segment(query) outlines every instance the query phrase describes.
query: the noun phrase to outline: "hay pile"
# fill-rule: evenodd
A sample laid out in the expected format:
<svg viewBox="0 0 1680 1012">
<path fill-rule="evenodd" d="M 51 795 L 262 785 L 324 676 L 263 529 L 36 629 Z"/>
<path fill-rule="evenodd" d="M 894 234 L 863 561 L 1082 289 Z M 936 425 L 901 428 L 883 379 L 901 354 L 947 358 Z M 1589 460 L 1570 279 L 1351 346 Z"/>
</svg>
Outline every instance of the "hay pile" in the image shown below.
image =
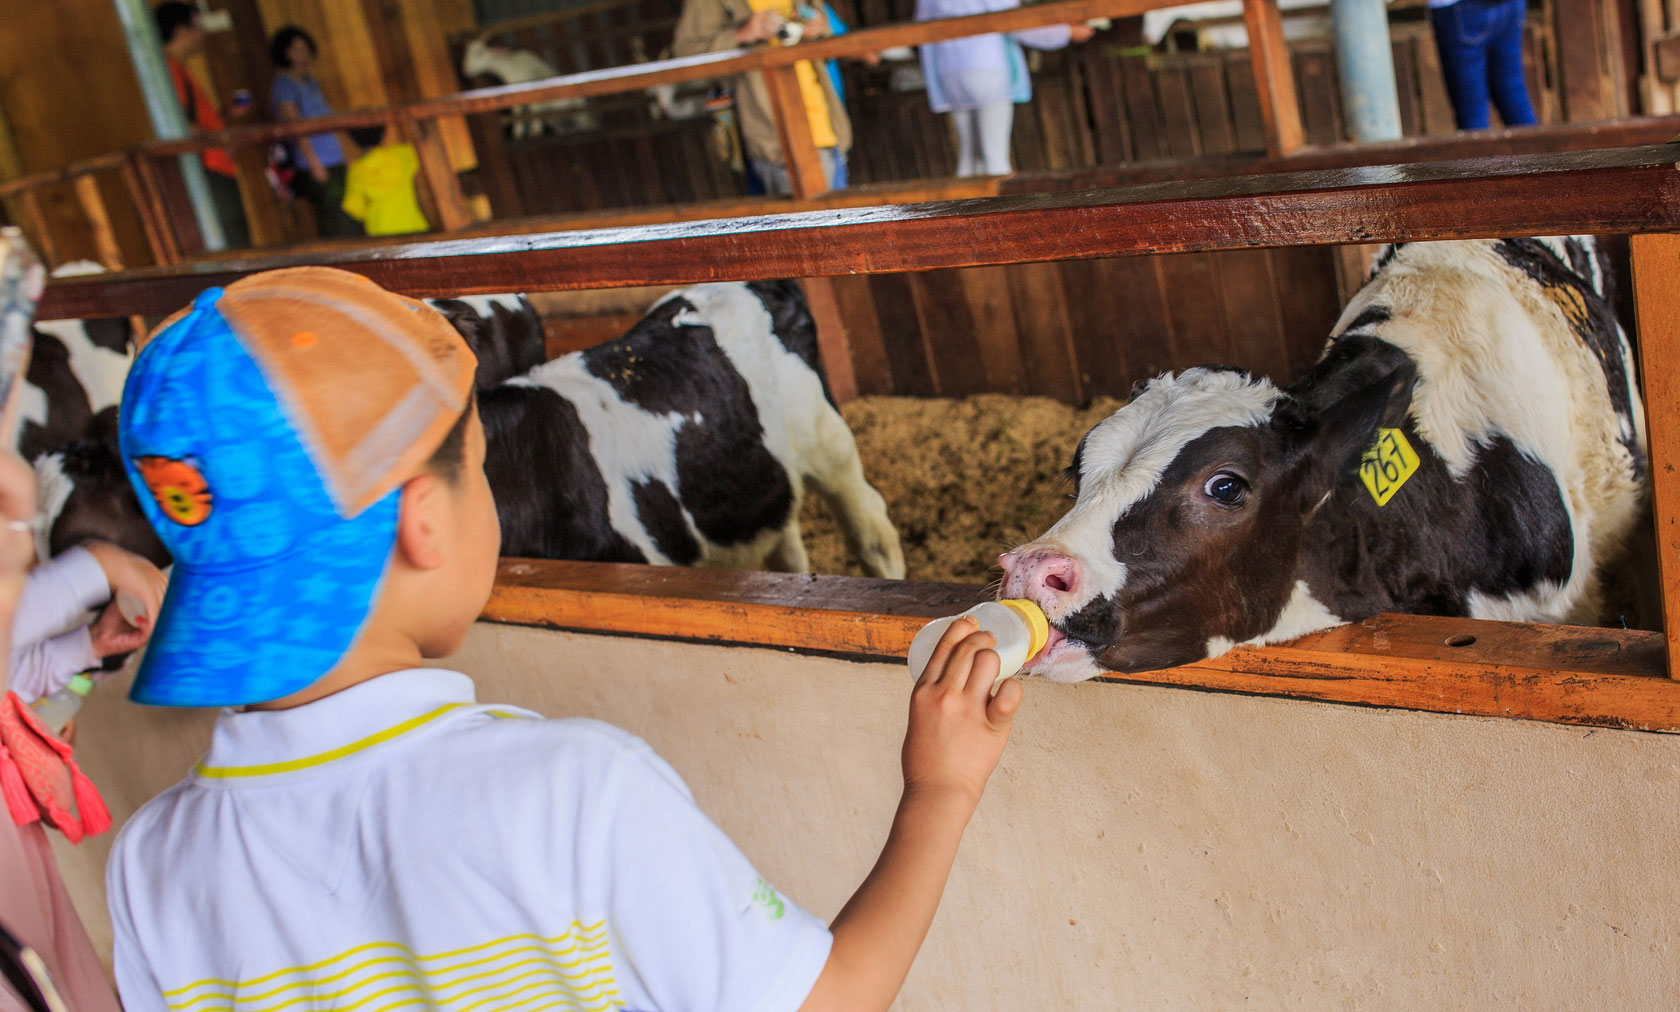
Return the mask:
<svg viewBox="0 0 1680 1012">
<path fill-rule="evenodd" d="M 903 544 L 908 578 L 982 584 L 997 577 L 996 555 L 1044 532 L 1071 504 L 1072 485 L 1063 474 L 1083 433 L 1121 406 L 1119 401 L 1102 398 L 1083 410 L 1046 398 L 983 394 L 959 400 L 892 397 L 863 397 L 842 407 L 857 440 L 866 475 L 884 497 Z M 823 504 L 814 496 L 808 496 L 801 521 L 813 572 L 863 575 Z"/>
</svg>

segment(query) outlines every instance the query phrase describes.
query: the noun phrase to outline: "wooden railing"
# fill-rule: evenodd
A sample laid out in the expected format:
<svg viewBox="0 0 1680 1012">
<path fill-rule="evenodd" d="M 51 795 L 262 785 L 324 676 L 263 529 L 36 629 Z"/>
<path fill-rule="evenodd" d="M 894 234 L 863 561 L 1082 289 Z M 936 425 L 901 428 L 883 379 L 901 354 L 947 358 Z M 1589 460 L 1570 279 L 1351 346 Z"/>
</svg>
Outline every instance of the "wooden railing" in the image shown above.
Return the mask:
<svg viewBox="0 0 1680 1012">
<path fill-rule="evenodd" d="M 787 47 L 756 47 L 611 68 L 290 123 L 250 125 L 145 144 L 124 152 L 0 184 L 0 197 L 21 200 L 39 245 L 49 251 L 55 246 L 36 204 L 39 188 L 117 170 L 139 212 L 152 257 L 160 265 L 181 262 L 188 247 L 182 226 L 193 218 L 180 187 L 165 185 L 163 164 L 182 154 L 226 146 L 242 164 L 241 186 L 260 185 L 261 146 L 273 141 L 384 124 L 417 146 L 421 162 L 421 181 L 444 231 L 460 230 L 473 220 L 459 181 L 449 162 L 438 127 L 440 119 L 496 112 L 546 100 L 599 97 L 666 85 L 759 72 L 765 75 L 796 200 L 814 198 L 828 189 L 794 74 L 796 63 L 862 56 L 887 49 L 982 34 L 1132 15 L 1192 0 L 1058 0 L 1048 3 L 980 15 L 877 27 Z M 1302 146 L 1302 131 L 1294 84 L 1274 0 L 1244 0 L 1251 54 L 1269 155 L 1284 155 Z M 96 234 L 108 216 L 98 207 L 84 209 Z M 115 249 L 115 241 L 106 225 L 98 245 Z"/>
<path fill-rule="evenodd" d="M 1318 634 L 1291 646 L 1238 649 L 1215 661 L 1120 680 L 1369 704 L 1672 731 L 1680 730 L 1680 680 L 1662 677 L 1680 670 L 1680 231 L 1680 143 L 1627 149 L 1249 176 L 1086 191 L 473 239 L 439 240 L 362 250 L 184 265 L 54 281 L 41 302 L 43 318 L 173 312 L 200 290 L 257 270 L 299 263 L 333 263 L 415 296 L 832 275 L 1178 251 L 1559 233 L 1635 233 L 1632 248 L 1641 369 L 1647 409 L 1666 634 L 1393 616 Z M 915 619 L 973 598 L 981 588 L 559 563 L 508 562 L 486 618 L 598 631 L 772 645 L 874 656 L 897 656 Z"/>
</svg>

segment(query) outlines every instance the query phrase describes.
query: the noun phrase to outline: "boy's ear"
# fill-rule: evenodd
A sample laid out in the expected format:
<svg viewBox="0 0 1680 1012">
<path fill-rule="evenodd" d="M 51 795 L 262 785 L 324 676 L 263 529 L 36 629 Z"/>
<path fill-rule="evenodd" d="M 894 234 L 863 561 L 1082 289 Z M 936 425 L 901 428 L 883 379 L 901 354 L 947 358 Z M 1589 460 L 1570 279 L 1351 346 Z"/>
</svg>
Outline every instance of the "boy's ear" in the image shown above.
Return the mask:
<svg viewBox="0 0 1680 1012">
<path fill-rule="evenodd" d="M 403 484 L 400 494 L 396 549 L 401 559 L 414 569 L 427 570 L 439 568 L 444 564 L 443 534 L 446 529 L 442 512 L 448 498 L 440 478 L 429 473 L 416 476 Z"/>
</svg>

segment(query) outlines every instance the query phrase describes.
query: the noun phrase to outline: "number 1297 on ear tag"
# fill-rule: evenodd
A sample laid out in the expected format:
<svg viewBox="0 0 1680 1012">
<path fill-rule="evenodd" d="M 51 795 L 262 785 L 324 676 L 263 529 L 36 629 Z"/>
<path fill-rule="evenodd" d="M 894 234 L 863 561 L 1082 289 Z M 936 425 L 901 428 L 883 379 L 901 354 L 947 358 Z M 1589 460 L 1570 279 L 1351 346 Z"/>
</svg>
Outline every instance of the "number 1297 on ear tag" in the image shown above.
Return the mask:
<svg viewBox="0 0 1680 1012">
<path fill-rule="evenodd" d="M 1420 459 L 1400 428 L 1384 428 L 1379 430 L 1376 443 L 1362 455 L 1359 471 L 1362 480 L 1378 507 L 1385 506 L 1420 466 Z"/>
</svg>

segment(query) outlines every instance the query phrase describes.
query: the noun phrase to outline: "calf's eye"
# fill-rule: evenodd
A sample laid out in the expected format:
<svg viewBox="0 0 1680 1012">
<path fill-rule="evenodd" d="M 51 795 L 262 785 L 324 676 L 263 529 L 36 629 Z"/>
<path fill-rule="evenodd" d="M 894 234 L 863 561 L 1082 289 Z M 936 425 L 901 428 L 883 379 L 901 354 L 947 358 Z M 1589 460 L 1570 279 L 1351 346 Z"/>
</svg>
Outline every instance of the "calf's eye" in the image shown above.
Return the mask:
<svg viewBox="0 0 1680 1012">
<path fill-rule="evenodd" d="M 1242 478 L 1227 472 L 1221 472 L 1210 477 L 1204 486 L 1204 493 L 1210 498 L 1222 505 L 1229 506 L 1241 505 L 1245 498 L 1249 487 Z"/>
</svg>

